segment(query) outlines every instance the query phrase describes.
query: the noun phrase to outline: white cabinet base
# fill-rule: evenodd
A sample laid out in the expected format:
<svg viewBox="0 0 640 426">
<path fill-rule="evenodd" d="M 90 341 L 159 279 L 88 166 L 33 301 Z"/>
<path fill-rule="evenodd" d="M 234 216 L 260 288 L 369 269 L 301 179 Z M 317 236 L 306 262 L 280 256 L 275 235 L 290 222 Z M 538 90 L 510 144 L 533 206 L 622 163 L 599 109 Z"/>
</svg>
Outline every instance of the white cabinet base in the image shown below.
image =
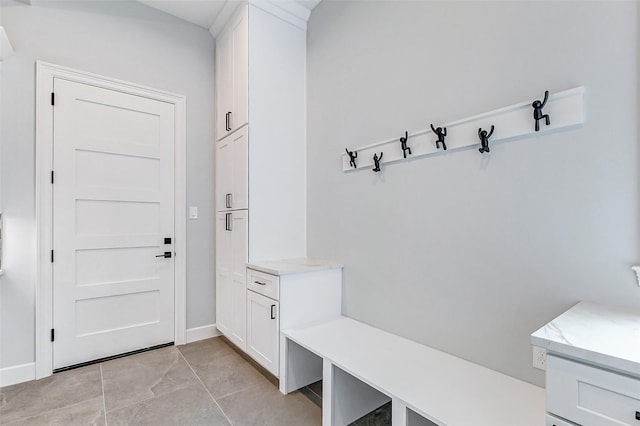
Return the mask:
<svg viewBox="0 0 640 426">
<path fill-rule="evenodd" d="M 636 418 L 640 412 L 640 379 L 626 376 L 581 363 L 550 355 L 547 358 L 547 411 L 582 425 L 613 426 L 640 423 Z"/>
<path fill-rule="evenodd" d="M 280 370 L 281 356 L 281 341 L 280 330 L 290 328 L 301 327 L 314 323 L 335 319 L 341 315 L 342 305 L 342 268 L 334 265 L 325 269 L 304 270 L 278 275 L 252 269 L 250 263 L 246 273 L 247 315 L 247 341 L 246 352 L 255 360 L 283 382 L 283 376 L 287 373 Z"/>
</svg>

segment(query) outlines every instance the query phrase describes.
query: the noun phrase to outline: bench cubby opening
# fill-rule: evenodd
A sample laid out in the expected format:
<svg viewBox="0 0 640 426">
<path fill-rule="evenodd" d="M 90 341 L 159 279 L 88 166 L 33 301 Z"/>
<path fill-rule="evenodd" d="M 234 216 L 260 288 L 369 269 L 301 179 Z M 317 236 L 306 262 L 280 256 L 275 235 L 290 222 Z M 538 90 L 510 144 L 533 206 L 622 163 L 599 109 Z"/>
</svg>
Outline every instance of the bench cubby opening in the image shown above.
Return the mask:
<svg viewBox="0 0 640 426">
<path fill-rule="evenodd" d="M 328 414 L 332 420 L 330 424 L 334 426 L 344 426 L 348 425 L 391 401 L 390 397 L 331 363 L 327 362 L 325 366 L 325 372 L 324 383 L 332 383 L 332 387 L 326 386 L 322 393 L 331 392 L 330 398 L 332 409 Z M 323 405 L 323 423 L 325 416 L 325 408 Z"/>
<path fill-rule="evenodd" d="M 407 426 L 437 426 L 437 424 L 427 419 L 409 408 L 408 407 L 406 413 L 407 419 Z"/>
</svg>

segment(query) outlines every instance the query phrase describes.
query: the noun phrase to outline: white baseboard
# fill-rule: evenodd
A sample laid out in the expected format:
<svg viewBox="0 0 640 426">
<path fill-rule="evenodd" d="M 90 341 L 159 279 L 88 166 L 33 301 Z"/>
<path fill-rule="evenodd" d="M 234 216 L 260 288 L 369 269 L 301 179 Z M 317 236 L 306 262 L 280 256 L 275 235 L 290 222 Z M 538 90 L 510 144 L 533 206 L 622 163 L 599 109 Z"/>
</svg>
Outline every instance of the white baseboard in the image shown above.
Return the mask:
<svg viewBox="0 0 640 426">
<path fill-rule="evenodd" d="M 24 382 L 28 381 L 35 380 L 35 363 L 29 363 L 0 369 L 0 387 L 2 387 Z"/>
<path fill-rule="evenodd" d="M 189 343 L 213 337 L 220 336 L 221 334 L 218 330 L 215 324 L 212 324 L 193 328 L 186 330 L 186 343 Z"/>
<path fill-rule="evenodd" d="M 35 380 L 35 363 L 29 363 L 0 369 L 0 387 L 3 387 L 28 381 Z M 189 343 L 221 335 L 215 324 L 214 324 L 192 328 L 186 330 L 186 343 Z"/>
</svg>

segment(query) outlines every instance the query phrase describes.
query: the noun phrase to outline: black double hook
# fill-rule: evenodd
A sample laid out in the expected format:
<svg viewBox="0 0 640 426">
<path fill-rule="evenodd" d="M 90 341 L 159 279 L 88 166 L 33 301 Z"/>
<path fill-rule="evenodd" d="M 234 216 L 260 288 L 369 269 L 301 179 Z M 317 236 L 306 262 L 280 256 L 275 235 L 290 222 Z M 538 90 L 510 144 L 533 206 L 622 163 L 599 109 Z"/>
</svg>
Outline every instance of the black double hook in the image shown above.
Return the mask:
<svg viewBox="0 0 640 426">
<path fill-rule="evenodd" d="M 381 160 L 383 156 L 383 152 L 381 152 L 379 158 L 378 155 L 375 153 L 374 152 L 373 159 L 375 167 L 373 169 L 374 172 L 379 172 L 381 171 L 380 166 L 380 160 Z"/>
<path fill-rule="evenodd" d="M 543 109 L 547 102 L 549 95 L 549 91 L 547 90 L 545 91 L 544 100 L 541 102 L 540 100 L 536 100 L 532 103 L 533 113 L 533 117 L 535 121 L 535 131 L 538 132 L 539 130 L 539 121 L 544 118 L 547 126 L 550 125 L 550 118 L 548 114 L 543 114 Z"/>
<path fill-rule="evenodd" d="M 400 137 L 401 147 L 403 151 L 403 156 L 406 160 L 407 156 L 407 150 L 410 156 L 412 153 L 411 148 L 407 146 L 408 137 L 408 133 L 409 132 L 405 131 L 405 135 L 404 137 Z"/>
<path fill-rule="evenodd" d="M 356 151 L 349 151 L 346 147 L 345 150 L 348 155 L 349 155 L 350 159 L 350 164 L 353 168 L 357 168 L 356 161 L 355 161 L 358 155 Z"/>
<path fill-rule="evenodd" d="M 482 129 L 483 128 L 479 128 L 478 133 L 481 143 L 481 148 L 479 148 L 479 152 L 482 153 L 486 152 L 490 152 L 489 143 L 489 139 L 493 133 L 494 131 L 494 127 L 495 126 L 491 125 L 491 129 L 489 133 L 487 135 L 487 131 Z"/>
<path fill-rule="evenodd" d="M 447 148 L 445 142 L 445 138 L 447 135 L 447 131 L 446 127 L 440 127 L 434 128 L 433 124 L 429 124 L 434 134 L 437 135 L 438 139 L 436 141 L 436 148 L 438 149 L 440 148 L 439 144 L 441 143 L 444 151 L 445 150 L 446 152 Z"/>
</svg>

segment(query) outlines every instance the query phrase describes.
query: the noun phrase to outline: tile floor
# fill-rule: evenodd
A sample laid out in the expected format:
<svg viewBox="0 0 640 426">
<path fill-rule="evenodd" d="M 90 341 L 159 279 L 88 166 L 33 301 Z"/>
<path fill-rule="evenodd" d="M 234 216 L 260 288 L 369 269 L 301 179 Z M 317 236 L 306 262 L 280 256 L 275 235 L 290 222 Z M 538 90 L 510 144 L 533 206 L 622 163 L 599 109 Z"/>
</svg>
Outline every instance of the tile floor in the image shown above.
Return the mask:
<svg viewBox="0 0 640 426">
<path fill-rule="evenodd" d="M 321 409 L 299 391 L 286 396 L 279 393 L 278 389 L 219 337 L 180 346 L 173 346 L 60 373 L 44 379 L 0 388 L 0 425 L 230 425 L 317 426 L 321 424 Z"/>
</svg>

